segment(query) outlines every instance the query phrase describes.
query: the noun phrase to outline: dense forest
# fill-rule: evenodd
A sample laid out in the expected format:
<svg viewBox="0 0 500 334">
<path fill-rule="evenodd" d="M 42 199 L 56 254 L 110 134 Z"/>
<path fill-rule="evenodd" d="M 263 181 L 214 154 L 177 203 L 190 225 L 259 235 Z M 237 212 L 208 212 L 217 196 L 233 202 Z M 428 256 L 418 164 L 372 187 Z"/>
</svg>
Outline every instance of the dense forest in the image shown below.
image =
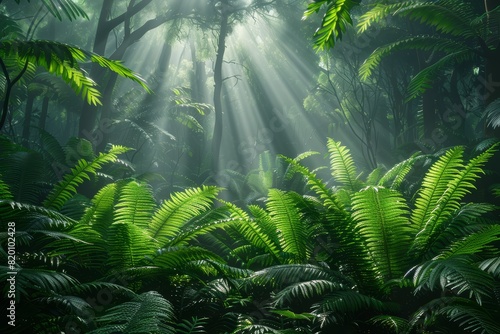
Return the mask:
<svg viewBox="0 0 500 334">
<path fill-rule="evenodd" d="M 500 2 L 493 0 L 33 0 L 0 0 L 0 277 L 1 333 L 73 334 L 220 333 L 500 333 L 500 151 Z"/>
</svg>

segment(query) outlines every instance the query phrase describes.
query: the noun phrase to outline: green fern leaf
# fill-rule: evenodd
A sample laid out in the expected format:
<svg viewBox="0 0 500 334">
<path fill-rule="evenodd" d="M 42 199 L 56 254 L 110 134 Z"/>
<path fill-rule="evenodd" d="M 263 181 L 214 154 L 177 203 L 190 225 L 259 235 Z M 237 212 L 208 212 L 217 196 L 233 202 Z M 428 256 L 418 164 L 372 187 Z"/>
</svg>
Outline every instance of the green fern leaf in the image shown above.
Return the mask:
<svg viewBox="0 0 500 334">
<path fill-rule="evenodd" d="M 13 197 L 9 189 L 9 187 L 1 178 L 2 175 L 0 173 L 0 199 L 5 200 L 12 200 L 13 198 Z"/>
<path fill-rule="evenodd" d="M 296 203 L 293 196 L 289 193 L 283 192 L 276 189 L 271 189 L 269 192 L 267 202 L 267 208 L 274 223 L 279 232 L 279 240 L 281 247 L 284 252 L 288 252 L 296 256 L 298 260 L 303 260 L 307 259 L 310 253 L 308 242 L 308 234 L 307 229 L 302 219 L 302 215 L 296 207 Z"/>
<path fill-rule="evenodd" d="M 98 169 L 102 167 L 103 164 L 110 163 L 116 161 L 118 153 L 119 155 L 129 150 L 128 148 L 113 145 L 107 153 L 100 153 L 93 161 L 89 162 L 83 159 L 79 160 L 76 166 L 72 168 L 70 173 L 65 175 L 62 181 L 57 184 L 44 202 L 44 207 L 55 209 L 60 209 L 68 199 L 76 193 L 76 187 L 82 183 L 86 179 L 90 179 L 89 174 L 95 174 Z"/>
<path fill-rule="evenodd" d="M 209 209 L 220 189 L 212 186 L 204 186 L 201 188 L 194 188 L 172 194 L 169 200 L 163 202 L 153 215 L 149 227 L 149 232 L 152 238 L 161 246 L 165 246 L 179 234 L 186 223 L 191 219 L 203 213 Z"/>
<path fill-rule="evenodd" d="M 359 189 L 359 183 L 356 177 L 356 168 L 353 160 L 349 150 L 347 147 L 341 145 L 341 143 L 328 138 L 327 146 L 330 156 L 330 163 L 332 174 L 334 180 L 340 183 L 348 189 L 346 190 L 355 191 Z"/>
<path fill-rule="evenodd" d="M 397 164 L 387 171 L 380 179 L 378 183 L 379 186 L 384 186 L 384 187 L 396 190 L 404 180 L 406 176 L 410 171 L 414 164 L 421 158 L 420 153 L 415 153 L 409 158 Z"/>
<path fill-rule="evenodd" d="M 386 280 L 398 277 L 404 273 L 407 267 L 408 261 L 406 254 L 411 240 L 411 236 L 414 232 L 408 220 L 409 211 L 403 198 L 398 192 L 383 188 L 368 187 L 354 194 L 352 205 L 353 212 L 352 217 L 356 224 L 356 229 L 366 245 L 366 251 L 379 275 Z"/>
<path fill-rule="evenodd" d="M 472 255 L 476 255 L 486 249 L 494 247 L 491 244 L 500 240 L 500 225 L 495 225 L 486 227 L 481 230 L 467 236 L 457 241 L 452 244 L 444 251 L 435 258 L 438 259 L 443 259 L 458 255 L 468 254 Z"/>
<path fill-rule="evenodd" d="M 120 192 L 118 202 L 115 206 L 114 215 L 114 222 L 124 222 L 132 224 L 142 229 L 146 229 L 149 224 L 153 211 L 156 206 L 150 187 L 143 183 L 139 183 L 136 181 L 131 181 L 120 187 Z"/>
<path fill-rule="evenodd" d="M 344 33 L 346 32 L 348 25 L 352 25 L 352 19 L 350 13 L 353 8 L 360 4 L 360 0 L 316 0 L 309 3 L 307 9 L 304 14 L 303 19 L 304 19 L 319 11 L 326 4 L 326 11 L 323 17 L 321 25 L 314 34 L 314 47 L 319 50 L 323 50 L 329 48 L 333 48 L 337 40 L 341 40 Z"/>
<path fill-rule="evenodd" d="M 88 332 L 89 334 L 120 333 L 129 334 L 166 333 L 174 333 L 174 329 L 171 325 L 174 318 L 173 308 L 172 304 L 158 293 L 153 291 L 149 291 L 136 296 L 133 300 L 120 304 L 109 309 L 101 316 L 96 319 L 100 328 Z"/>
<path fill-rule="evenodd" d="M 467 293 L 469 298 L 474 298 L 478 304 L 482 303 L 483 298 L 488 298 L 493 293 L 494 283 L 493 277 L 482 270 L 465 256 L 455 256 L 450 258 L 428 261 L 413 268 L 406 274 L 407 276 L 413 272 L 413 280 L 416 292 L 424 289 L 428 289 L 432 291 L 436 289 L 442 289 L 440 290 L 450 289 L 458 295 L 463 293 Z"/>
<path fill-rule="evenodd" d="M 441 188 L 442 192 L 436 202 L 435 202 L 422 230 L 414 240 L 414 245 L 423 252 L 430 251 L 434 252 L 433 245 L 442 233 L 444 224 L 452 215 L 455 211 L 460 209 L 462 198 L 474 188 L 474 181 L 479 178 L 480 174 L 484 173 L 481 167 L 493 156 L 497 145 L 494 145 L 476 157 L 470 160 L 466 166 L 453 175 L 444 188 Z"/>
<path fill-rule="evenodd" d="M 460 169 L 463 165 L 463 148 L 457 147 L 449 150 L 434 163 L 424 177 L 419 192 L 418 197 L 416 201 L 414 210 L 412 211 L 411 220 L 417 229 L 423 229 L 430 218 L 431 214 L 442 195 L 448 188 L 448 183 L 452 181 L 460 171 Z"/>
<path fill-rule="evenodd" d="M 469 49 L 461 42 L 434 36 L 417 36 L 401 40 L 379 47 L 373 51 L 367 59 L 363 63 L 359 70 L 359 74 L 362 80 L 366 80 L 370 77 L 374 70 L 386 56 L 400 50 L 410 50 L 435 51 L 442 51 L 448 53 L 453 53 L 459 51 L 464 51 Z"/>
</svg>

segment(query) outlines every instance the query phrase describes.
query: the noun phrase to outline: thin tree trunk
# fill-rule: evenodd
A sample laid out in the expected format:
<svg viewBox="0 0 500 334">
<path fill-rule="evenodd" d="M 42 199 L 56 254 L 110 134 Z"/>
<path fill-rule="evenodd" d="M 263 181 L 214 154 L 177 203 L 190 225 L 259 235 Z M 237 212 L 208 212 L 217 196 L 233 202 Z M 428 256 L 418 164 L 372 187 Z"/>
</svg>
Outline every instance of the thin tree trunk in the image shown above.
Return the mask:
<svg viewBox="0 0 500 334">
<path fill-rule="evenodd" d="M 30 130 L 32 114 L 33 112 L 33 106 L 36 96 L 37 95 L 33 93 L 29 93 L 26 102 L 24 119 L 22 135 L 23 141 L 26 146 L 29 147 Z"/>
<path fill-rule="evenodd" d="M 215 175 L 220 169 L 220 154 L 222 139 L 223 126 L 222 93 L 222 86 L 223 82 L 222 73 L 222 67 L 225 50 L 225 41 L 227 36 L 228 26 L 228 14 L 225 9 L 227 6 L 227 0 L 222 0 L 221 24 L 218 41 L 217 50 L 217 55 L 214 70 L 214 107 L 215 119 L 213 136 L 212 141 L 212 170 Z"/>
<path fill-rule="evenodd" d="M 48 115 L 49 97 L 45 96 L 42 103 L 42 108 L 39 120 L 39 122 L 38 126 L 43 130 L 45 130 L 47 115 Z M 69 111 L 67 111 L 67 117 L 69 117 Z"/>
</svg>

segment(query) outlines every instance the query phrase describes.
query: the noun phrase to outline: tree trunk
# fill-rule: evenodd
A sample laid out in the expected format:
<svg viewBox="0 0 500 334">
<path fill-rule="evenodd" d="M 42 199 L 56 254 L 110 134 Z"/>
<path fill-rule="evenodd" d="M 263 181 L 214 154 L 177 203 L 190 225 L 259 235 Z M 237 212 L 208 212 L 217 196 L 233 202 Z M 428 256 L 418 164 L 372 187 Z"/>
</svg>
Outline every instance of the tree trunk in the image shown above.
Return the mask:
<svg viewBox="0 0 500 334">
<path fill-rule="evenodd" d="M 48 115 L 49 97 L 45 96 L 42 103 L 42 108 L 39 120 L 39 122 L 38 126 L 43 130 L 45 130 L 47 115 Z M 69 117 L 69 111 L 67 111 L 67 117 Z"/>
<path fill-rule="evenodd" d="M 29 147 L 30 130 L 32 114 L 33 112 L 33 106 L 36 96 L 37 95 L 32 92 L 28 94 L 25 109 L 25 115 L 24 119 L 22 135 L 23 141 L 25 146 Z"/>
<path fill-rule="evenodd" d="M 109 34 L 112 28 L 108 22 L 114 2 L 114 0 L 104 0 L 102 5 L 97 27 L 94 41 L 93 52 L 104 56 Z M 84 101 L 80 117 L 78 136 L 92 141 L 92 135 L 98 115 L 98 106 L 89 105 Z M 105 70 L 100 66 L 98 64 L 92 63 L 89 76 L 95 80 L 98 78 L 102 78 Z M 99 83 L 99 80 L 95 81 Z"/>
<path fill-rule="evenodd" d="M 220 169 L 220 153 L 222 140 L 223 128 L 222 92 L 223 79 L 222 76 L 222 67 L 225 50 L 225 42 L 228 30 L 228 14 L 225 9 L 228 5 L 227 0 L 223 0 L 221 8 L 221 17 L 220 24 L 221 22 L 217 48 L 217 55 L 214 70 L 214 107 L 215 119 L 212 143 L 212 171 L 215 175 Z"/>
</svg>

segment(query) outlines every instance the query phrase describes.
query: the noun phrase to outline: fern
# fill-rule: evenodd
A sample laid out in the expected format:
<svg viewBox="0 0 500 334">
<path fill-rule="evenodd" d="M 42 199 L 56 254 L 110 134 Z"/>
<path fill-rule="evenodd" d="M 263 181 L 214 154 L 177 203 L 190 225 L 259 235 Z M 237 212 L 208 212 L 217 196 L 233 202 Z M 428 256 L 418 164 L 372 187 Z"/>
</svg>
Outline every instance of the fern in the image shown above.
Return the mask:
<svg viewBox="0 0 500 334">
<path fill-rule="evenodd" d="M 198 334 L 207 333 L 204 329 L 205 327 L 208 323 L 206 318 L 199 318 L 195 316 L 188 320 L 189 319 L 184 319 L 176 325 L 176 333 L 181 334 Z"/>
<path fill-rule="evenodd" d="M 315 0 L 314 2 L 310 2 L 304 14 L 303 19 L 304 19 L 319 11 L 323 6 L 327 7 L 320 26 L 314 34 L 314 47 L 319 50 L 321 50 L 334 47 L 337 40 L 341 40 L 344 33 L 346 32 L 348 25 L 352 25 L 352 20 L 350 12 L 355 6 L 359 5 L 360 1 L 358 0 Z"/>
<path fill-rule="evenodd" d="M 457 147 L 449 150 L 434 163 L 427 172 L 423 179 L 415 205 L 413 212 L 412 210 L 411 220 L 417 229 L 422 229 L 430 218 L 431 214 L 442 195 L 448 188 L 448 183 L 452 181 L 459 172 L 461 167 L 463 166 L 463 148 Z"/>
<path fill-rule="evenodd" d="M 13 197 L 9 189 L 9 187 L 1 178 L 2 175 L 0 173 L 0 199 L 5 200 L 12 200 L 13 198 Z"/>
<path fill-rule="evenodd" d="M 372 74 L 374 70 L 380 63 L 384 57 L 396 51 L 412 49 L 426 51 L 442 51 L 448 53 L 453 53 L 461 51 L 464 53 L 468 48 L 463 43 L 444 38 L 425 35 L 427 36 L 420 36 L 412 37 L 401 40 L 379 47 L 373 51 L 367 59 L 363 63 L 359 70 L 359 74 L 362 80 L 367 80 Z"/>
<path fill-rule="evenodd" d="M 145 259 L 145 257 L 152 254 L 154 250 L 152 247 L 149 236 L 145 230 L 140 228 L 140 226 L 127 222 L 115 221 L 109 228 L 107 235 L 106 245 L 108 257 L 108 261 L 107 263 L 110 267 L 119 269 L 137 266 Z"/>
<path fill-rule="evenodd" d="M 492 244 L 500 240 L 500 225 L 492 225 L 484 228 L 472 234 L 466 236 L 461 239 L 454 242 L 444 251 L 435 258 L 440 259 L 448 258 L 454 256 L 467 254 L 474 255 L 479 254 L 486 249 L 495 249 Z"/>
<path fill-rule="evenodd" d="M 409 211 L 404 200 L 400 194 L 394 191 L 383 188 L 368 187 L 363 190 L 355 194 L 352 201 L 353 211 L 352 215 L 356 224 L 356 228 L 366 246 L 366 251 L 379 275 L 387 280 L 398 277 L 403 274 L 408 263 L 407 258 L 401 255 L 407 253 L 413 231 L 407 218 Z"/>
<path fill-rule="evenodd" d="M 274 295 L 274 304 L 278 307 L 282 307 L 298 301 L 304 301 L 308 299 L 312 299 L 319 296 L 323 296 L 334 291 L 343 290 L 347 289 L 343 285 L 337 282 L 326 280 L 309 280 L 307 281 L 290 284 Z"/>
<path fill-rule="evenodd" d="M 42 0 L 41 3 L 52 15 L 62 21 L 62 13 L 66 14 L 65 15 L 70 21 L 79 17 L 89 19 L 88 15 L 85 12 L 82 8 L 77 5 L 74 1 L 70 0 Z M 14 0 L 19 4 L 22 0 Z M 25 0 L 29 3 L 32 0 Z"/>
<path fill-rule="evenodd" d="M 474 55 L 474 51 L 463 47 L 441 58 L 436 62 L 416 74 L 411 80 L 407 88 L 406 102 L 414 99 L 424 93 L 427 89 L 432 88 L 432 82 L 440 71 L 441 72 L 445 69 L 471 59 Z"/>
<path fill-rule="evenodd" d="M 96 171 L 101 168 L 103 164 L 110 163 L 116 161 L 118 155 L 127 152 L 128 148 L 113 145 L 107 153 L 100 153 L 99 156 L 90 162 L 83 159 L 79 160 L 76 166 L 71 169 L 71 173 L 65 175 L 63 180 L 58 183 L 51 192 L 43 203 L 45 207 L 55 209 L 60 209 L 68 199 L 76 193 L 76 187 L 82 183 L 85 179 L 90 180 L 89 174 L 96 174 Z"/>
<path fill-rule="evenodd" d="M 340 183 L 346 187 L 350 191 L 354 191 L 358 190 L 358 186 L 359 182 L 357 182 L 356 177 L 356 168 L 353 160 L 348 149 L 339 142 L 337 142 L 329 138 L 327 142 L 327 146 L 330 156 L 330 165 L 332 173 L 334 180 Z"/>
<path fill-rule="evenodd" d="M 443 190 L 439 199 L 434 203 L 434 207 L 431 212 L 427 220 L 423 229 L 415 239 L 414 244 L 418 249 L 422 249 L 424 252 L 432 248 L 434 243 L 442 232 L 444 222 L 451 217 L 452 213 L 461 207 L 461 200 L 471 189 L 475 188 L 473 182 L 478 179 L 480 174 L 484 173 L 481 167 L 492 157 L 496 149 L 496 144 L 476 157 L 470 160 L 468 164 L 455 175 L 451 179 Z"/>
<path fill-rule="evenodd" d="M 397 164 L 388 170 L 380 179 L 378 183 L 379 186 L 383 186 L 392 189 L 397 190 L 413 166 L 417 161 L 421 159 L 420 153 L 415 153 L 409 158 Z"/>
<path fill-rule="evenodd" d="M 457 297 L 444 297 L 435 299 L 419 308 L 412 317 L 410 321 L 410 330 L 414 328 L 422 322 L 423 318 L 428 320 L 425 322 L 429 323 L 436 318 L 437 315 L 444 315 L 451 321 L 458 322 L 460 327 L 467 331 L 489 334 L 493 334 L 498 331 L 499 321 L 492 311 L 490 307 L 481 306 L 468 299 Z"/>
<path fill-rule="evenodd" d="M 167 245 L 181 230 L 184 225 L 191 219 L 201 214 L 210 208 L 212 202 L 219 191 L 219 188 L 211 186 L 204 186 L 201 188 L 194 188 L 172 194 L 169 200 L 163 202 L 160 207 L 156 210 L 151 219 L 149 226 L 150 236 L 160 245 Z"/>
<path fill-rule="evenodd" d="M 458 295 L 464 293 L 468 293 L 469 298 L 474 298 L 478 304 L 481 304 L 483 299 L 491 296 L 494 286 L 494 282 L 493 278 L 475 265 L 465 256 L 455 256 L 444 259 L 432 260 L 424 263 L 411 269 L 406 275 L 413 273 L 413 282 L 416 288 L 415 291 L 417 292 L 423 289 L 435 290 L 437 288 L 442 290 L 449 289 Z"/>
<path fill-rule="evenodd" d="M 295 202 L 290 193 L 286 193 L 276 189 L 270 189 L 267 201 L 267 208 L 274 223 L 279 232 L 279 239 L 281 247 L 284 252 L 288 252 L 296 256 L 298 261 L 307 259 L 310 253 L 310 250 L 308 246 L 308 232 L 302 220 L 302 215 L 295 206 Z"/>
<path fill-rule="evenodd" d="M 170 325 L 174 317 L 172 304 L 156 292 L 150 291 L 138 295 L 130 301 L 115 306 L 106 311 L 105 315 L 99 316 L 96 320 L 100 328 L 88 332 L 89 334 L 126 333 L 134 334 L 161 333 L 174 333 L 174 328 Z"/>
<path fill-rule="evenodd" d="M 114 211 L 114 222 L 123 222 L 130 223 L 142 229 L 146 229 L 148 225 L 155 207 L 156 206 L 151 189 L 147 185 L 139 183 L 135 181 L 130 181 L 121 187 L 118 202 L 115 206 Z"/>
</svg>

